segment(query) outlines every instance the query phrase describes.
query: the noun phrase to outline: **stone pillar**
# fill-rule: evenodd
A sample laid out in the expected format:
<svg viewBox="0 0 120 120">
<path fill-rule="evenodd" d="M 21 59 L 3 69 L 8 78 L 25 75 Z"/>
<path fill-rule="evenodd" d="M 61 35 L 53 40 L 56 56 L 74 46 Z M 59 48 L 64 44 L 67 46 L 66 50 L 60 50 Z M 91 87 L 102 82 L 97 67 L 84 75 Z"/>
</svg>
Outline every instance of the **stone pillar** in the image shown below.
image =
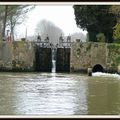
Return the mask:
<svg viewBox="0 0 120 120">
<path fill-rule="evenodd" d="M 92 68 L 88 68 L 88 76 L 92 76 Z"/>
</svg>

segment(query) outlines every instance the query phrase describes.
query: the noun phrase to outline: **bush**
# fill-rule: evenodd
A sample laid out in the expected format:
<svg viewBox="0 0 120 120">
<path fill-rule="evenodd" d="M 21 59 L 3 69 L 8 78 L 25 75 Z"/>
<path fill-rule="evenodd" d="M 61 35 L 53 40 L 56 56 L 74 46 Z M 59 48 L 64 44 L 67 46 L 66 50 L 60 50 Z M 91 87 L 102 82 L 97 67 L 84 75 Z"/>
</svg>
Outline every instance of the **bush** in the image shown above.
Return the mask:
<svg viewBox="0 0 120 120">
<path fill-rule="evenodd" d="M 96 35 L 97 41 L 100 42 L 105 42 L 105 37 L 104 33 L 100 33 Z"/>
<path fill-rule="evenodd" d="M 120 39 L 120 24 L 118 23 L 117 23 L 114 28 L 113 35 L 114 42 L 119 43 Z"/>
</svg>

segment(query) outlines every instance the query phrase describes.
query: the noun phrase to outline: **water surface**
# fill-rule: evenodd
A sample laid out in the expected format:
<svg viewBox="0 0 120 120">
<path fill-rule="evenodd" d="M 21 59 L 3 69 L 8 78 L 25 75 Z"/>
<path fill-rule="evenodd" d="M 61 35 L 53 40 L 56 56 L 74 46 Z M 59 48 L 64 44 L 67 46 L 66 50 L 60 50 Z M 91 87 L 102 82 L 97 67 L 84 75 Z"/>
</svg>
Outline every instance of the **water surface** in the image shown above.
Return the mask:
<svg viewBox="0 0 120 120">
<path fill-rule="evenodd" d="M 92 78 L 87 76 L 87 75 L 76 74 L 48 73 L 9 73 L 2 72 L 4 73 L 0 73 L 0 114 L 3 115 L 119 115 L 120 113 L 120 77 L 119 75 L 93 74 Z"/>
</svg>

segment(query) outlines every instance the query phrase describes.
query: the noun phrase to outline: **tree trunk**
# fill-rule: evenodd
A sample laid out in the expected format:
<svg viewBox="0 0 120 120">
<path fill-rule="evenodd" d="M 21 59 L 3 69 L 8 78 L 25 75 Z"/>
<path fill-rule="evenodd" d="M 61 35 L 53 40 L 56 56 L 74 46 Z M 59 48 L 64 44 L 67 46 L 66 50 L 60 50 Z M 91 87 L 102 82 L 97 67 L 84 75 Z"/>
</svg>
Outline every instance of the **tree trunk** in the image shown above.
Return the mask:
<svg viewBox="0 0 120 120">
<path fill-rule="evenodd" d="M 14 29 L 15 28 L 11 27 L 11 36 L 13 42 L 14 40 Z"/>
<path fill-rule="evenodd" d="M 13 42 L 14 40 L 14 29 L 12 19 L 12 14 L 10 17 L 10 22 L 11 26 L 10 24 L 11 28 L 11 36 Z"/>
<path fill-rule="evenodd" d="M 4 39 L 5 35 L 5 31 L 7 18 L 7 13 L 8 7 L 9 6 L 5 5 L 5 14 L 3 24 L 3 31 L 2 36 Z"/>
<path fill-rule="evenodd" d="M 113 41 L 113 34 L 110 30 L 110 32 L 106 32 L 104 33 L 106 38 L 106 43 L 112 43 Z"/>
<path fill-rule="evenodd" d="M 88 31 L 89 41 L 96 42 L 97 42 L 97 38 L 96 37 L 97 33 L 93 31 Z"/>
</svg>

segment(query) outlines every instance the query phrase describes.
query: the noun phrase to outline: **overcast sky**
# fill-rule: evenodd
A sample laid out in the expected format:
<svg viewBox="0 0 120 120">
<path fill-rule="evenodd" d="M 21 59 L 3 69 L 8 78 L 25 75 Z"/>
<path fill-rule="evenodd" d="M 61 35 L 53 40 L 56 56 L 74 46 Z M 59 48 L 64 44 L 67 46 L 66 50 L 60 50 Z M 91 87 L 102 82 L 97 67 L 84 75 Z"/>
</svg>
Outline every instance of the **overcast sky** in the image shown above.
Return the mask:
<svg viewBox="0 0 120 120">
<path fill-rule="evenodd" d="M 86 31 L 82 31 L 79 27 L 78 29 L 75 21 L 74 10 L 72 6 L 71 5 L 57 6 L 53 5 L 55 6 L 41 6 L 37 5 L 32 11 L 27 14 L 28 16 L 28 17 L 24 23 L 25 24 L 19 25 L 16 30 L 20 32 L 17 32 L 17 37 L 25 37 L 26 29 L 27 27 L 27 35 L 30 36 L 34 35 L 35 33 L 35 29 L 38 22 L 44 19 L 48 20 L 52 22 L 57 26 L 62 29 L 65 35 L 67 35 L 77 32 L 81 32 L 85 34 L 86 34 Z"/>
</svg>

